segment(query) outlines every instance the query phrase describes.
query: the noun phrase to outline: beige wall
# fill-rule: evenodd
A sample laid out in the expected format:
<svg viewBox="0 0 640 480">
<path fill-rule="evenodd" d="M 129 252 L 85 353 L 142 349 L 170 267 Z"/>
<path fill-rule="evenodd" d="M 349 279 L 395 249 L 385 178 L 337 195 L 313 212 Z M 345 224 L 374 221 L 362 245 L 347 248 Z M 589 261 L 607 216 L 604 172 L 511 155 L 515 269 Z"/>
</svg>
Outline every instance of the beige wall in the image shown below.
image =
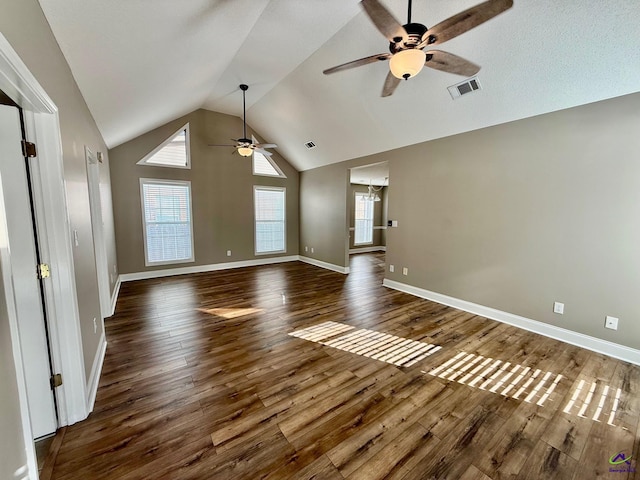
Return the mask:
<svg viewBox="0 0 640 480">
<path fill-rule="evenodd" d="M 301 173 L 304 199 L 306 179 L 323 179 L 328 195 L 321 196 L 322 188 L 316 186 L 314 201 L 325 206 L 324 212 L 332 212 L 340 206 L 340 177 L 356 163 L 365 164 L 390 161 L 389 219 L 398 220 L 399 227 L 387 229 L 387 263 L 396 265 L 395 273 L 386 272 L 389 279 L 466 300 L 634 348 L 640 348 L 640 305 L 636 299 L 640 276 L 640 168 L 640 94 L 635 94 L 433 141 Z M 321 250 L 340 250 L 342 240 L 337 227 Z M 606 314 L 621 318 L 617 332 L 603 327 Z M 565 302 L 565 315 L 553 314 L 553 301 Z M 331 222 L 331 215 L 315 219 L 316 227 Z M 304 237 L 316 236 L 316 229 L 308 228 Z M 403 276 L 399 267 L 409 267 L 409 276 Z M 302 208 L 303 224 L 309 209 Z"/>
<path fill-rule="evenodd" d="M 103 328 L 94 333 L 93 318 L 100 318 L 100 311 L 91 225 L 84 147 L 88 146 L 92 151 L 105 153 L 105 163 L 101 167 L 101 187 L 108 262 L 111 272 L 116 262 L 115 241 L 110 200 L 107 149 L 62 53 L 36 0 L 2 1 L 0 20 L 0 30 L 59 109 L 64 165 L 64 171 L 68 209 L 71 229 L 78 232 L 79 245 L 73 248 L 75 274 L 77 288 L 84 358 L 85 373 L 88 379 L 97 350 Z M 115 279 L 111 286 L 113 291 Z"/>
<path fill-rule="evenodd" d="M 376 227 L 386 227 L 386 210 L 387 204 L 386 197 L 387 187 L 383 187 L 378 193 L 382 201 L 374 202 L 373 237 L 373 241 L 371 245 L 361 246 L 354 246 L 355 234 L 353 229 L 355 228 L 355 196 L 356 192 L 368 193 L 368 186 L 355 184 L 350 184 L 350 190 L 348 195 L 350 199 L 349 204 L 349 224 L 350 228 L 349 245 L 349 250 L 356 250 L 359 248 L 363 248 L 386 245 L 386 239 L 385 230 Z"/>
<path fill-rule="evenodd" d="M 298 255 L 298 172 L 274 151 L 273 158 L 285 175 L 286 179 L 253 175 L 251 159 L 234 154 L 231 147 L 209 147 L 208 144 L 226 144 L 242 132 L 242 121 L 237 117 L 204 110 L 198 110 L 114 148 L 110 151 L 113 198 L 119 266 L 122 273 L 129 273 L 248 260 L 265 257 L 254 253 L 253 185 L 286 187 L 287 253 L 282 255 Z M 139 178 L 191 180 L 195 262 L 149 267 L 145 266 Z M 138 161 L 188 122 L 190 127 L 191 169 L 182 169 L 137 165 Z M 232 251 L 232 257 L 226 255 L 227 249 Z"/>
</svg>

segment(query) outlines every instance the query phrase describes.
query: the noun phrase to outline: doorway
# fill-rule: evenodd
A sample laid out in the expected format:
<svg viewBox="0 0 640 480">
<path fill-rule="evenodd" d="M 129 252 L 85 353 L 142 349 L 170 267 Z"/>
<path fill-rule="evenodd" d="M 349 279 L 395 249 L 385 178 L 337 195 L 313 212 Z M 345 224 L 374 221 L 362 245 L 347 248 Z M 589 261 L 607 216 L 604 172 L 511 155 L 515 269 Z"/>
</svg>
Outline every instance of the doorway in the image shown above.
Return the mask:
<svg viewBox="0 0 640 480">
<path fill-rule="evenodd" d="M 386 252 L 386 239 L 388 200 L 387 194 L 389 183 L 389 167 L 387 161 L 350 169 L 350 183 L 347 198 L 347 204 L 349 223 L 349 254 L 372 252 Z"/>
</svg>

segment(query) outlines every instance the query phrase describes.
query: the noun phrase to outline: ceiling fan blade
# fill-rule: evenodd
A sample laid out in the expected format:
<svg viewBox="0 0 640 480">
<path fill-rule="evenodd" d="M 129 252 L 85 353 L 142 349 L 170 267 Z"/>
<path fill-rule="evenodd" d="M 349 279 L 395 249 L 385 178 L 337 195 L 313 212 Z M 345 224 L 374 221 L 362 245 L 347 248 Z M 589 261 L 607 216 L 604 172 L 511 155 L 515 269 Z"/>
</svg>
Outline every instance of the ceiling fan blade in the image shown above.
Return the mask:
<svg viewBox="0 0 640 480">
<path fill-rule="evenodd" d="M 423 36 L 423 42 L 416 48 L 423 48 L 424 46 L 442 43 L 470 30 L 507 10 L 513 6 L 513 0 L 488 0 L 455 15 L 430 28 Z"/>
<path fill-rule="evenodd" d="M 376 62 L 386 60 L 392 56 L 390 53 L 383 53 L 367 57 L 349 62 L 324 70 L 323 73 L 327 75 L 335 73 L 341 71 Z"/>
<path fill-rule="evenodd" d="M 254 151 L 258 152 L 266 156 L 272 156 L 273 153 L 268 151 L 261 148 L 255 148 Z"/>
<path fill-rule="evenodd" d="M 273 148 L 277 148 L 277 145 L 275 144 L 254 144 L 255 147 L 260 149 Z"/>
<path fill-rule="evenodd" d="M 383 97 L 387 97 L 393 94 L 395 90 L 398 86 L 401 80 L 396 77 L 389 71 L 385 80 L 381 96 Z"/>
<path fill-rule="evenodd" d="M 236 144 L 208 144 L 208 146 L 213 147 L 236 147 Z"/>
<path fill-rule="evenodd" d="M 365 11 L 378 30 L 392 43 L 398 43 L 404 40 L 405 42 L 408 38 L 408 35 L 405 29 L 381 3 L 376 0 L 362 0 L 361 3 Z"/>
<path fill-rule="evenodd" d="M 469 77 L 474 75 L 479 71 L 481 67 L 463 58 L 444 51 L 434 50 L 424 52 L 426 53 L 426 59 L 425 66 L 450 73 Z"/>
</svg>

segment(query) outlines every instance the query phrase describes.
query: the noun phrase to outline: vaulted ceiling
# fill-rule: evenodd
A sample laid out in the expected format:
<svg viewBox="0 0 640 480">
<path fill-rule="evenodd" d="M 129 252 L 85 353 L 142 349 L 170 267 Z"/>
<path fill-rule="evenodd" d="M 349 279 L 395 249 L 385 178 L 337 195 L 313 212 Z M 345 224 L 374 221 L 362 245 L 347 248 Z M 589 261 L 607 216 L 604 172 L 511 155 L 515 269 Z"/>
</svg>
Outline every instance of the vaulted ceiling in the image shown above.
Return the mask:
<svg viewBox="0 0 640 480">
<path fill-rule="evenodd" d="M 242 97 L 238 85 L 243 82 L 250 86 L 247 96 L 247 122 L 262 136 L 261 140 L 278 144 L 280 153 L 300 171 L 311 168 L 565 108 L 640 91 L 640 10 L 637 0 L 578 1 L 516 0 L 512 9 L 437 48 L 459 55 L 483 67 L 478 76 L 483 89 L 453 101 L 446 88 L 465 78 L 429 69 L 401 84 L 392 97 L 379 97 L 389 65 L 384 61 L 327 76 L 322 71 L 337 64 L 388 51 L 388 43 L 363 12 L 357 0 L 64 0 L 39 1 L 107 145 L 111 148 L 193 110 L 201 108 L 242 116 Z M 413 20 L 430 26 L 475 4 L 480 0 L 413 0 Z M 406 21 L 407 0 L 381 0 L 402 24 Z M 311 139 L 318 146 L 310 151 L 303 144 Z"/>
</svg>

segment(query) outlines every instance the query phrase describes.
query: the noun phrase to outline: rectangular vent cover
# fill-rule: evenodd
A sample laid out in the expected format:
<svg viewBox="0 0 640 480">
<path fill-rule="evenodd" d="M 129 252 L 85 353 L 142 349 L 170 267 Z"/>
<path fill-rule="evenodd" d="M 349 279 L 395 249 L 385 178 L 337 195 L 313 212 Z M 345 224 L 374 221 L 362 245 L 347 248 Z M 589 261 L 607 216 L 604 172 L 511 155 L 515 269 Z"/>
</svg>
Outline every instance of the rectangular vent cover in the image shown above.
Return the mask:
<svg viewBox="0 0 640 480">
<path fill-rule="evenodd" d="M 316 147 L 316 145 L 313 141 L 309 141 L 305 143 L 305 147 L 308 149 L 312 149 Z"/>
<path fill-rule="evenodd" d="M 453 99 L 456 99 L 462 96 L 473 92 L 481 89 L 480 83 L 477 77 L 472 77 L 462 82 L 448 87 L 449 92 Z"/>
</svg>

